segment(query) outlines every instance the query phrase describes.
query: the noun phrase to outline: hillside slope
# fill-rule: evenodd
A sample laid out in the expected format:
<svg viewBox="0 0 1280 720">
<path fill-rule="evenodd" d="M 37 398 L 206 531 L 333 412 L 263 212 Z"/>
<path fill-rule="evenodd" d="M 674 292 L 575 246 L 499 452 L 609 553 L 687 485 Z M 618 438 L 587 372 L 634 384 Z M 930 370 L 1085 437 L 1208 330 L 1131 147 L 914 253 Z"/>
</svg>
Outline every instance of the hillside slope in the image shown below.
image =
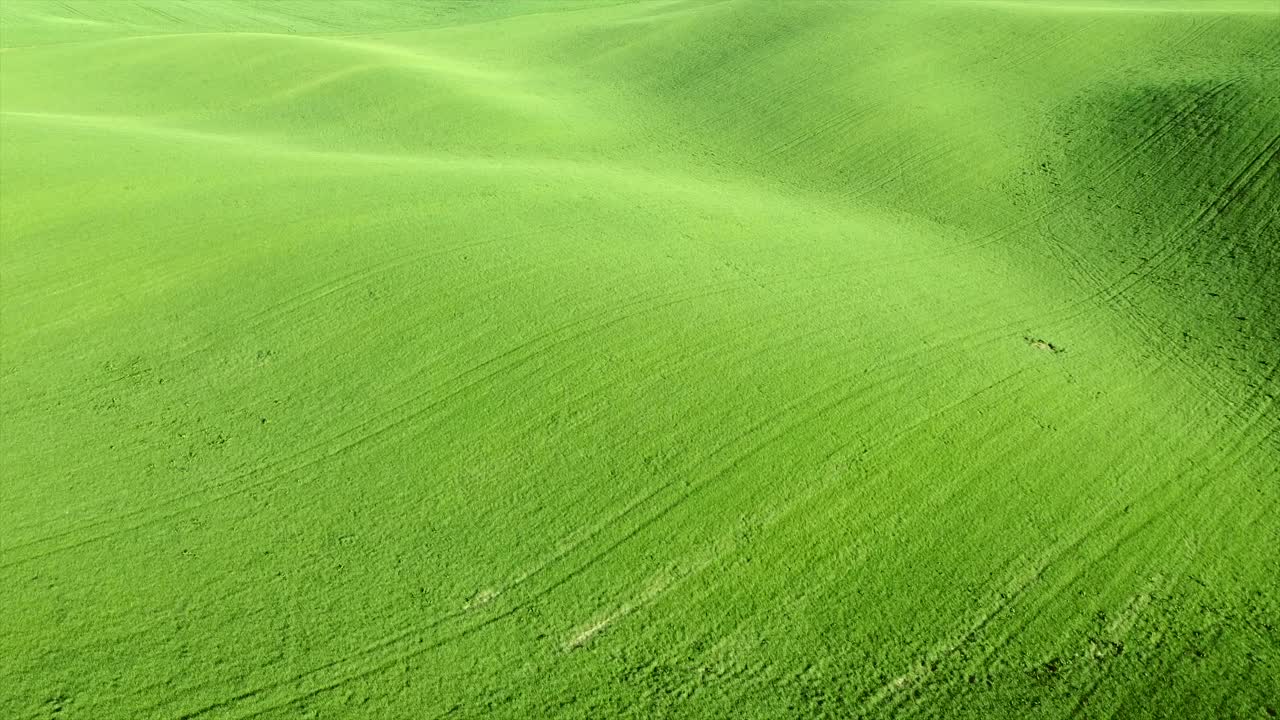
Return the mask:
<svg viewBox="0 0 1280 720">
<path fill-rule="evenodd" d="M 0 473 L 6 522 L 0 530 L 0 716 L 20 718 L 475 717 L 1262 717 L 1280 710 L 1280 505 L 1280 10 L 1271 2 L 552 2 L 7 1 L 0 6 Z"/>
</svg>

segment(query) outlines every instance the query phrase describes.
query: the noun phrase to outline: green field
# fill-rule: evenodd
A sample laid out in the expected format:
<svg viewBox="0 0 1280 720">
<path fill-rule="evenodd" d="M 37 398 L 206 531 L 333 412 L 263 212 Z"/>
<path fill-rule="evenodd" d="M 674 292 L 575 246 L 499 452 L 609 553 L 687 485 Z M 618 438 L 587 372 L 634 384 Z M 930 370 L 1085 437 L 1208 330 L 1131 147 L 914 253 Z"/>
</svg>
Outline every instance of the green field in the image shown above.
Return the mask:
<svg viewBox="0 0 1280 720">
<path fill-rule="evenodd" d="M 0 0 L 0 719 L 291 718 L 1268 718 L 1280 711 L 1280 6 L 1272 0 L 570 1 Z"/>
</svg>

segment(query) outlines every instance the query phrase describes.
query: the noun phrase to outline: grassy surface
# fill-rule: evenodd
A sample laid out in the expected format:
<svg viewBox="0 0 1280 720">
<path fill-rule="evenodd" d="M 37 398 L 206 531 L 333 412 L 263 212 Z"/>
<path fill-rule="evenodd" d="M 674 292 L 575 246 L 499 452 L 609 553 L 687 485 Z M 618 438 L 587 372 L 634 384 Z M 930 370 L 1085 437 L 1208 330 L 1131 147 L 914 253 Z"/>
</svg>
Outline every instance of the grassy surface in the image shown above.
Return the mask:
<svg viewBox="0 0 1280 720">
<path fill-rule="evenodd" d="M 1280 9 L 1272 2 L 520 2 L 498 3 L 7 0 L 0 6 L 0 464 L 0 715 L 7 718 L 564 717 L 1266 717 L 1280 704 L 1280 378 Z"/>
</svg>

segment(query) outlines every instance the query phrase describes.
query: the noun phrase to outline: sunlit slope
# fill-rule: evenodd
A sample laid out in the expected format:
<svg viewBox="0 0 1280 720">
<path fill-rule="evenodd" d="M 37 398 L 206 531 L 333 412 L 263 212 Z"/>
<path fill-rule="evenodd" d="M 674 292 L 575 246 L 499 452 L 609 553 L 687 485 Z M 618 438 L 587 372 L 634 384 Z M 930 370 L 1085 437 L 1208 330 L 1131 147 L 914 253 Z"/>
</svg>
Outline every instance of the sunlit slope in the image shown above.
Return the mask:
<svg viewBox="0 0 1280 720">
<path fill-rule="evenodd" d="M 0 47 L 24 47 L 120 38 L 208 32 L 263 32 L 318 35 L 337 35 L 377 31 L 398 31 L 484 21 L 550 10 L 562 11 L 610 4 L 610 0 L 554 0 L 554 4 L 537 0 L 514 0 L 492 3 L 477 3 L 466 0 L 384 0 L 368 3 L 342 2 L 318 3 L 307 0 L 64 0 L 6 0 L 0 19 Z"/>
<path fill-rule="evenodd" d="M 1259 717 L 1276 708 L 1280 606 L 1278 418 L 1280 147 L 1280 14 L 1270 4 L 871 3 L 415 4 L 4 2 L 0 7 L 0 432 L 5 518 L 0 544 L 4 716 L 90 718 L 685 716 L 734 717 Z"/>
</svg>

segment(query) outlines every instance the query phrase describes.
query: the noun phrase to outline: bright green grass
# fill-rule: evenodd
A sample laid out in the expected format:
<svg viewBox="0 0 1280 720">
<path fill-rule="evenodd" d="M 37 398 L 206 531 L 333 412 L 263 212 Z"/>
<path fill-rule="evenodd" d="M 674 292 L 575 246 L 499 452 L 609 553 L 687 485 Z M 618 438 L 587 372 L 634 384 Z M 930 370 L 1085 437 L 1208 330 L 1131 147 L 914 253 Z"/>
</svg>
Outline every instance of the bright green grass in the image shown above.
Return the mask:
<svg viewBox="0 0 1280 720">
<path fill-rule="evenodd" d="M 0 8 L 0 716 L 5 718 L 850 717 L 1267 717 L 1280 702 L 1280 129 L 1280 9 L 1272 2 L 497 2 L 3 1 Z"/>
</svg>

